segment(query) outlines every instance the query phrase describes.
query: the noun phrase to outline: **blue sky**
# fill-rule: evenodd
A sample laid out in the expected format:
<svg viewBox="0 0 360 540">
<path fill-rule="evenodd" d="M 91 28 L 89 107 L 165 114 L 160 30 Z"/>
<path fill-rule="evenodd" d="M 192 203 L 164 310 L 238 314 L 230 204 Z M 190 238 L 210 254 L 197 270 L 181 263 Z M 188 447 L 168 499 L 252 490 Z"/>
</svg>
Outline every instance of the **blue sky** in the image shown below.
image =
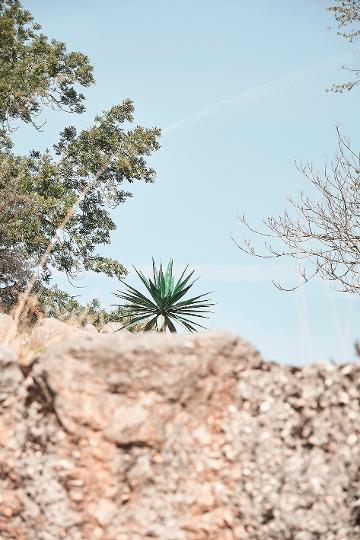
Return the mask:
<svg viewBox="0 0 360 540">
<path fill-rule="evenodd" d="M 353 357 L 353 343 L 359 336 L 359 302 L 357 298 L 335 293 L 320 279 L 294 293 L 279 292 L 272 284 L 272 279 L 296 283 L 298 270 L 290 260 L 266 261 L 246 256 L 235 245 L 229 235 L 241 237 L 241 227 L 236 215 L 244 212 L 256 226 L 266 217 L 287 207 L 286 196 L 309 189 L 305 179 L 294 168 L 294 160 L 312 161 L 320 169 L 326 160 L 332 160 L 336 150 L 335 124 L 357 145 L 359 89 L 341 96 L 324 92 L 330 85 L 347 77 L 340 67 L 343 63 L 357 64 L 356 45 L 352 47 L 328 28 L 335 22 L 326 9 L 328 1 L 244 0 L 106 0 L 102 2 L 24 0 L 24 5 L 32 12 L 47 34 L 67 43 L 69 50 L 79 50 L 88 54 L 95 68 L 96 86 L 87 90 L 87 112 L 80 116 L 47 112 L 47 123 L 40 138 L 28 127 L 17 130 L 16 141 L 18 151 L 51 146 L 65 125 L 88 126 L 96 113 L 128 97 L 134 98 L 137 124 L 163 128 L 162 149 L 150 160 L 158 173 L 155 185 L 133 185 L 134 196 L 114 213 L 118 227 L 111 244 L 100 251 L 118 259 L 130 270 L 132 265 L 147 269 L 152 256 L 165 261 L 172 256 L 180 270 L 187 262 L 200 273 L 199 290 L 214 290 L 215 311 L 209 320 L 209 329 L 233 331 L 254 343 L 266 359 L 294 363 L 333 359 L 340 361 Z M 74 291 L 86 300 L 97 295 L 107 306 L 115 301 L 111 293 L 119 286 L 114 280 L 85 275 L 77 283 L 84 288 Z M 58 283 L 71 290 L 62 276 L 57 276 Z"/>
</svg>

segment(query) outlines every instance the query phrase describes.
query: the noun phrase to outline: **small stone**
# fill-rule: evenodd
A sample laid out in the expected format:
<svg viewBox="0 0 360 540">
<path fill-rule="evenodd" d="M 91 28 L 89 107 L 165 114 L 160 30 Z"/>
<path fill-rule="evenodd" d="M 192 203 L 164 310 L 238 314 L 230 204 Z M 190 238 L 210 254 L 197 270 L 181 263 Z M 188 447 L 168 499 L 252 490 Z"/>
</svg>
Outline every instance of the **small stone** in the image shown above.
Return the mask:
<svg viewBox="0 0 360 540">
<path fill-rule="evenodd" d="M 84 498 L 83 492 L 75 490 L 71 490 L 69 493 L 70 498 L 75 502 L 81 502 Z"/>
<path fill-rule="evenodd" d="M 353 433 L 347 439 L 347 443 L 351 446 L 356 445 L 358 441 L 358 437 L 357 435 Z"/>
<path fill-rule="evenodd" d="M 123 323 L 117 322 L 109 322 L 104 325 L 100 332 L 102 334 L 112 334 L 122 332 L 129 333 L 128 330 L 124 329 L 121 330 Z"/>
<path fill-rule="evenodd" d="M 201 426 L 192 432 L 193 438 L 197 441 L 202 445 L 208 445 L 212 442 L 212 438 L 209 432 L 204 426 Z"/>
<path fill-rule="evenodd" d="M 65 459 L 59 459 L 56 464 L 58 468 L 70 470 L 70 469 L 74 468 L 74 464 L 70 461 Z"/>
<path fill-rule="evenodd" d="M 215 505 L 215 499 L 213 491 L 213 487 L 211 483 L 206 483 L 198 486 L 194 486 L 194 490 L 193 494 L 194 500 L 195 505 L 203 511 L 207 511 Z"/>
<path fill-rule="evenodd" d="M 268 412 L 271 408 L 271 402 L 267 401 L 261 403 L 259 408 L 260 410 L 260 412 Z"/>
<path fill-rule="evenodd" d="M 143 456 L 138 459 L 136 464 L 131 468 L 127 474 L 128 481 L 131 487 L 134 488 L 141 484 L 145 483 L 152 475 L 152 469 L 150 464 L 150 460 L 148 456 Z"/>
<path fill-rule="evenodd" d="M 111 522 L 117 511 L 117 506 L 111 501 L 104 499 L 100 499 L 97 505 L 93 510 L 93 514 L 95 518 L 101 526 L 108 526 Z"/>
</svg>

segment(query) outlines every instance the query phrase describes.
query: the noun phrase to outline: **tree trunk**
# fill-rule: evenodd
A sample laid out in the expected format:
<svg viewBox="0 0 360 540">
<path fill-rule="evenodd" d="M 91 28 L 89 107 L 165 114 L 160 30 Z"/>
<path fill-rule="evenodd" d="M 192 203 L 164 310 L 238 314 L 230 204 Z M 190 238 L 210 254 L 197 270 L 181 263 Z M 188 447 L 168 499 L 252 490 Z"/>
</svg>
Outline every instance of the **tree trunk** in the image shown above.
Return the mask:
<svg viewBox="0 0 360 540">
<path fill-rule="evenodd" d="M 162 327 L 161 329 L 161 333 L 162 332 L 166 333 L 167 329 L 167 324 L 165 319 Z"/>
</svg>

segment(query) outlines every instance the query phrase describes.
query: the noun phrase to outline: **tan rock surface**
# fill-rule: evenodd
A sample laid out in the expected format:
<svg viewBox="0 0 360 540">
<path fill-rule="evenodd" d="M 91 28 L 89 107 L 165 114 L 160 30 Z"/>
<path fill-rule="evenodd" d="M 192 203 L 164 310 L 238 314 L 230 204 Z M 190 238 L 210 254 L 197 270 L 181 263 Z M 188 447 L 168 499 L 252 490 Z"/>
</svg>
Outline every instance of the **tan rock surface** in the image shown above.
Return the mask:
<svg viewBox="0 0 360 540">
<path fill-rule="evenodd" d="M 14 338 L 14 335 L 16 332 L 15 324 L 13 319 L 10 315 L 2 313 L 0 313 L 0 343 L 2 343 L 5 339 Z"/>
<path fill-rule="evenodd" d="M 91 323 L 86 323 L 82 329 L 84 332 L 89 333 L 97 334 L 98 332 L 97 328 Z"/>
<path fill-rule="evenodd" d="M 4 345 L 0 345 L 0 402 L 4 401 L 9 397 L 13 396 L 14 392 L 16 392 L 23 378 L 13 350 Z"/>
<path fill-rule="evenodd" d="M 33 328 L 30 336 L 29 345 L 32 349 L 40 351 L 55 343 L 63 341 L 72 338 L 84 336 L 85 332 L 77 327 L 65 323 L 53 318 L 45 318 L 38 321 Z"/>
<path fill-rule="evenodd" d="M 237 337 L 226 335 L 173 336 L 125 334 L 91 335 L 56 345 L 41 355 L 27 378 L 21 380 L 8 350 L 0 351 L 0 371 L 3 365 L 14 372 L 0 389 L 5 397 L 0 406 L 0 538 L 35 540 L 138 540 L 142 539 L 189 540 L 352 540 L 360 538 L 360 364 L 306 366 L 302 369 L 263 362 L 254 348 Z"/>
<path fill-rule="evenodd" d="M 129 332 L 125 329 L 121 330 L 123 323 L 119 322 L 107 322 L 103 327 L 100 332 L 100 333 L 105 334 L 112 334 L 122 332 Z"/>
</svg>

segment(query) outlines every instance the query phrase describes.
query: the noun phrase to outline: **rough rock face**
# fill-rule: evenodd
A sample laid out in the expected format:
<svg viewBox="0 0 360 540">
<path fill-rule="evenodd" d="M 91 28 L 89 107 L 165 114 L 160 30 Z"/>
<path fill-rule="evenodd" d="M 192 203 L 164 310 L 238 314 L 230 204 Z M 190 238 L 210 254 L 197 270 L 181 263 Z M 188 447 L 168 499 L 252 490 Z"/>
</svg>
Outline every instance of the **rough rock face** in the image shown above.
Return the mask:
<svg viewBox="0 0 360 540">
<path fill-rule="evenodd" d="M 124 332 L 128 332 L 125 329 L 121 330 L 123 324 L 119 322 L 109 322 L 105 324 L 100 333 L 105 334 L 109 334 L 118 333 L 119 331 Z"/>
<path fill-rule="evenodd" d="M 140 540 L 144 539 L 189 540 L 351 540 L 360 538 L 360 365 L 312 365 L 302 369 L 263 362 L 255 349 L 237 337 L 225 335 L 171 336 L 122 334 L 114 335 L 91 335 L 52 347 L 39 358 L 27 379 L 19 380 L 19 373 L 9 351 L 0 352 L 0 371 L 5 364 L 9 373 L 7 390 L 1 385 L 0 420 L 0 538 L 35 540 Z"/>
<path fill-rule="evenodd" d="M 86 323 L 82 330 L 88 333 L 92 333 L 97 334 L 98 332 L 97 328 L 91 323 Z"/>
<path fill-rule="evenodd" d="M 22 375 L 19 367 L 17 363 L 15 355 L 13 351 L 4 345 L 0 345 L 0 403 L 4 401 L 9 397 L 13 395 L 17 390 L 22 381 Z"/>
<path fill-rule="evenodd" d="M 38 321 L 31 332 L 30 339 L 30 344 L 32 348 L 39 351 L 57 342 L 72 338 L 83 336 L 85 332 L 83 330 L 71 325 L 60 321 L 54 318 L 45 318 Z"/>
<path fill-rule="evenodd" d="M 14 321 L 10 315 L 6 314 L 0 313 L 0 343 L 6 339 L 10 337 L 13 338 L 14 336 L 14 332 L 16 332 Z"/>
</svg>

